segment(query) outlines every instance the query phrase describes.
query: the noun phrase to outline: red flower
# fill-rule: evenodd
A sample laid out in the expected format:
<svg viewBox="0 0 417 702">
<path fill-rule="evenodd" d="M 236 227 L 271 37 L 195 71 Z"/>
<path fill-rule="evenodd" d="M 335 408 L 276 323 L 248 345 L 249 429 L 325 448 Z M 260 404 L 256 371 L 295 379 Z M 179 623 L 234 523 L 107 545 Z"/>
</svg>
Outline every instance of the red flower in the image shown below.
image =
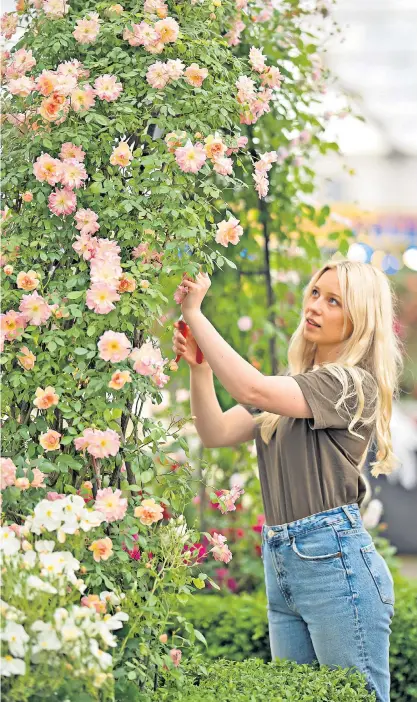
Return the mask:
<svg viewBox="0 0 417 702">
<path fill-rule="evenodd" d="M 161 501 L 160 503 L 163 508 L 162 518 L 167 520 L 172 517 L 172 513 L 168 510 L 167 505 L 163 502 Z"/>
<path fill-rule="evenodd" d="M 135 544 L 133 549 L 129 550 L 126 546 L 126 545 L 123 541 L 122 546 L 122 550 L 123 550 L 128 553 L 130 557 L 134 560 L 140 560 L 141 554 L 138 545 Z M 132 538 L 136 542 L 138 538 L 138 534 L 136 534 L 132 536 Z"/>
<path fill-rule="evenodd" d="M 185 545 L 183 549 L 182 553 L 185 554 L 184 562 L 187 563 L 191 562 L 196 563 L 201 563 L 207 555 L 207 548 L 201 543 L 196 543 L 190 546 Z"/>
<path fill-rule="evenodd" d="M 262 527 L 265 523 L 265 515 L 263 514 L 261 514 L 257 516 L 257 521 L 256 525 L 252 526 L 252 530 L 259 533 L 262 531 Z"/>
<path fill-rule="evenodd" d="M 218 509 L 218 503 L 209 502 L 209 506 L 210 508 L 215 510 Z M 216 495 L 217 496 L 219 497 L 223 495 L 223 490 L 216 490 L 214 491 Z"/>
</svg>

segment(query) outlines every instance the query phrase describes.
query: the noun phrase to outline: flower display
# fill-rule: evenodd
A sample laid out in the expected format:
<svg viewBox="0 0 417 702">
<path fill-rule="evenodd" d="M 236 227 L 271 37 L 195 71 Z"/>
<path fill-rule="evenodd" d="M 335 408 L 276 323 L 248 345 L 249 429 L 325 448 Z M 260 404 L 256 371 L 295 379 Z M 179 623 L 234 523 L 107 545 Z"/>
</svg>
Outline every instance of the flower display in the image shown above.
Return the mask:
<svg viewBox="0 0 417 702">
<path fill-rule="evenodd" d="M 2 401 L 1 513 L 2 591 L 0 634 L 3 647 L 4 696 L 17 700 L 22 689 L 28 698 L 65 699 L 126 697 L 135 689 L 152 692 L 155 680 L 181 679 L 182 658 L 195 635 L 170 625 L 177 599 L 202 588 L 241 588 L 241 577 L 235 575 L 247 533 L 253 540 L 250 557 L 255 556 L 261 522 L 256 504 L 246 532 L 240 521 L 253 494 L 236 475 L 207 502 L 212 522 L 206 533 L 188 515 L 188 508 L 205 502 L 192 477 L 195 458 L 187 444 L 193 428 L 188 415 L 189 394 L 173 378 L 182 367 L 167 350 L 173 319 L 188 295 L 183 276 L 193 276 L 202 263 L 211 274 L 258 258 L 262 224 L 255 194 L 264 199 L 272 234 L 284 249 L 291 222 L 300 224 L 300 239 L 312 236 L 304 231 L 308 208 L 299 206 L 299 165 L 308 163 L 310 146 L 326 149 L 316 103 L 311 110 L 311 91 L 321 92 L 326 74 L 313 38 L 300 35 L 296 1 L 293 14 L 247 0 L 210 5 L 193 0 L 181 9 L 162 0 L 145 0 L 140 8 L 115 4 L 86 8 L 66 0 L 17 0 L 15 12 L 2 15 L 0 31 L 9 43 L 0 57 L 5 109 L 2 124 L 3 237 L 0 258 L 3 287 L 0 339 L 5 385 Z M 244 315 L 253 292 L 252 279 L 241 280 L 244 299 L 234 332 L 252 364 L 259 366 L 260 320 Z M 214 480 L 228 479 L 227 469 L 213 458 Z M 274 198 L 285 200 L 284 225 Z M 250 130 L 270 110 L 271 119 Z M 278 37 L 280 49 L 274 53 L 271 37 Z M 244 37 L 248 50 L 234 49 Z M 171 404 L 177 413 L 165 423 Z M 271 137 L 271 122 L 281 125 Z M 248 456 L 255 458 L 255 447 L 248 447 Z"/>
</svg>

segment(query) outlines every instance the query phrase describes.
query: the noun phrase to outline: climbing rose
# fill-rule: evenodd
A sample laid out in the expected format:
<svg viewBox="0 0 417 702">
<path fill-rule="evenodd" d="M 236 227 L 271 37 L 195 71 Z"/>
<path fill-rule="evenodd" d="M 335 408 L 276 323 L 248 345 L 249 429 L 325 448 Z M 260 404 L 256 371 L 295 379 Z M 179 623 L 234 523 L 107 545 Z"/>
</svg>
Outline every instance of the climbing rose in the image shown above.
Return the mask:
<svg viewBox="0 0 417 702">
<path fill-rule="evenodd" d="M 121 141 L 118 146 L 114 148 L 110 158 L 110 163 L 113 165 L 117 165 L 122 167 L 128 166 L 133 157 L 132 153 L 127 142 Z"/>
<path fill-rule="evenodd" d="M 104 431 L 88 428 L 84 430 L 84 431 L 82 436 L 74 439 L 75 448 L 82 451 L 86 450 L 93 456 L 97 458 L 104 458 L 117 455 L 120 447 L 120 438 L 116 431 L 109 429 Z"/>
<path fill-rule="evenodd" d="M 59 449 L 60 443 L 61 433 L 51 429 L 50 429 L 45 433 L 41 434 L 39 440 L 40 445 L 47 451 L 51 451 Z"/>
<path fill-rule="evenodd" d="M 72 108 L 75 112 L 79 112 L 86 111 L 93 107 L 95 103 L 95 93 L 93 89 L 89 84 L 85 84 L 82 88 L 78 87 L 73 90 L 70 96 L 70 103 Z"/>
<path fill-rule="evenodd" d="M 146 80 L 150 86 L 156 89 L 163 89 L 168 83 L 170 79 L 170 75 L 164 62 L 158 61 L 153 64 L 149 66 L 146 76 Z"/>
<path fill-rule="evenodd" d="M 72 34 L 77 41 L 82 44 L 90 44 L 95 42 L 100 31 L 99 16 L 97 13 L 93 12 L 88 14 L 85 18 L 77 20 L 77 26 Z"/>
<path fill-rule="evenodd" d="M 115 371 L 112 376 L 107 386 L 111 388 L 117 390 L 123 388 L 125 384 L 132 381 L 132 379 L 129 371 Z"/>
<path fill-rule="evenodd" d="M 114 287 L 104 282 L 98 282 L 93 284 L 87 291 L 86 298 L 86 304 L 88 308 L 99 314 L 106 314 L 115 308 L 114 302 L 120 301 L 120 296 Z"/>
<path fill-rule="evenodd" d="M 38 108 L 38 112 L 43 119 L 49 122 L 54 122 L 59 124 L 65 121 L 69 108 L 70 104 L 66 97 L 54 93 L 43 100 L 40 107 Z"/>
<path fill-rule="evenodd" d="M 58 79 L 57 74 L 53 71 L 48 70 L 44 69 L 38 77 L 36 84 L 36 89 L 39 93 L 45 97 L 49 96 L 50 94 L 54 92 Z"/>
<path fill-rule="evenodd" d="M 63 0 L 44 0 L 42 9 L 43 9 L 46 15 L 52 18 L 60 18 L 67 14 L 69 10 L 69 5 Z"/>
<path fill-rule="evenodd" d="M 240 496 L 244 494 L 244 490 L 238 486 L 234 485 L 231 490 L 222 490 L 218 498 L 218 508 L 223 515 L 227 512 L 234 511 L 236 510 L 235 503 Z"/>
<path fill-rule="evenodd" d="M 35 394 L 36 398 L 33 403 L 37 407 L 40 409 L 47 409 L 53 406 L 58 404 L 59 400 L 59 396 L 57 395 L 53 386 L 46 386 L 45 391 L 40 387 L 38 387 Z"/>
<path fill-rule="evenodd" d="M 36 271 L 31 270 L 26 273 L 22 271 L 17 275 L 16 282 L 17 287 L 26 291 L 30 291 L 36 289 L 40 282 Z"/>
<path fill-rule="evenodd" d="M 215 560 L 222 562 L 227 563 L 232 559 L 232 554 L 225 542 L 227 541 L 226 537 L 215 532 L 208 537 L 209 543 L 214 546 L 210 550 L 213 554 Z"/>
<path fill-rule="evenodd" d="M 214 163 L 213 167 L 215 171 L 219 174 L 225 176 L 233 174 L 233 163 L 232 159 L 225 157 L 221 158 L 218 158 Z"/>
<path fill-rule="evenodd" d="M 101 359 L 115 363 L 125 360 L 129 356 L 131 349 L 131 343 L 124 333 L 110 331 L 106 331 L 100 338 L 98 343 L 99 355 Z"/>
<path fill-rule="evenodd" d="M 82 235 L 89 235 L 93 234 L 99 230 L 100 226 L 97 221 L 98 215 L 90 209 L 80 209 L 75 213 L 74 218 L 76 222 L 76 228 L 80 230 Z"/>
<path fill-rule="evenodd" d="M 224 156 L 227 149 L 227 147 L 222 141 L 221 137 L 217 137 L 210 134 L 204 141 L 205 142 L 204 149 L 207 157 L 213 161 L 216 161 Z"/>
<path fill-rule="evenodd" d="M 164 44 L 175 42 L 178 36 L 179 32 L 179 26 L 177 22 L 172 18 L 168 18 L 155 22 L 154 29 L 158 33 L 160 41 Z"/>
<path fill-rule="evenodd" d="M 171 649 L 169 653 L 170 656 L 173 663 L 175 667 L 178 667 L 180 663 L 182 656 L 182 651 L 179 649 Z"/>
<path fill-rule="evenodd" d="M 208 70 L 205 68 L 200 68 L 197 63 L 193 63 L 184 71 L 185 79 L 188 83 L 194 87 L 200 87 L 205 79 L 208 75 Z"/>
<path fill-rule="evenodd" d="M 252 46 L 249 53 L 249 61 L 253 69 L 257 72 L 261 73 L 267 68 L 265 63 L 267 57 L 262 54 L 262 50 L 258 49 Z"/>
<path fill-rule="evenodd" d="M 35 83 L 33 79 L 26 76 L 22 76 L 22 77 L 15 79 L 10 80 L 7 85 L 8 90 L 12 95 L 16 95 L 22 97 L 28 97 L 35 88 Z"/>
<path fill-rule="evenodd" d="M 11 13 L 5 13 L 1 16 L 0 23 L 0 32 L 6 39 L 10 39 L 14 35 L 16 31 L 18 22 L 18 18 L 17 14 Z"/>
<path fill-rule="evenodd" d="M 9 310 L 8 312 L 0 316 L 0 321 L 1 333 L 7 341 L 12 341 L 22 334 L 27 324 L 27 321 L 24 315 L 19 313 L 14 310 Z"/>
<path fill-rule="evenodd" d="M 53 186 L 61 180 L 62 174 L 62 163 L 58 159 L 52 158 L 49 154 L 45 153 L 38 157 L 33 165 L 33 172 L 37 180 L 41 182 L 46 181 L 49 185 Z"/>
<path fill-rule="evenodd" d="M 122 494 L 120 489 L 116 489 L 113 493 L 113 488 L 109 487 L 107 488 L 98 490 L 94 506 L 94 509 L 99 511 L 104 515 L 107 522 L 112 522 L 118 520 L 123 519 L 127 510 L 128 502 L 126 498 L 121 497 Z"/>
<path fill-rule="evenodd" d="M 239 237 L 243 235 L 243 229 L 239 222 L 239 220 L 233 217 L 228 220 L 229 221 L 224 220 L 217 225 L 217 233 L 215 239 L 216 242 L 221 244 L 227 247 L 229 243 L 236 245 L 239 241 Z"/>
<path fill-rule="evenodd" d="M 58 216 L 62 215 L 65 216 L 72 213 L 76 208 L 76 196 L 74 192 L 68 188 L 65 188 L 53 191 L 49 196 L 48 201 L 48 207 L 52 213 Z"/>
<path fill-rule="evenodd" d="M 145 376 L 152 375 L 162 370 L 164 364 L 164 360 L 162 357 L 160 348 L 154 348 L 151 342 L 147 342 L 139 348 L 134 348 L 130 354 L 130 358 L 133 362 L 133 369 L 138 373 Z"/>
<path fill-rule="evenodd" d="M 0 489 L 3 490 L 7 487 L 14 485 L 16 473 L 17 468 L 11 459 L 2 457 L 0 459 L 0 472 L 1 480 Z"/>
<path fill-rule="evenodd" d="M 272 66 L 267 68 L 267 69 L 261 76 L 261 81 L 263 86 L 267 86 L 271 88 L 279 88 L 282 80 L 282 76 L 278 68 Z"/>
<path fill-rule="evenodd" d="M 108 102 L 114 101 L 118 99 L 123 90 L 122 82 L 117 82 L 117 76 L 106 74 L 100 76 L 95 80 L 94 85 L 95 93 L 99 98 Z"/>
<path fill-rule="evenodd" d="M 134 512 L 134 516 L 140 518 L 140 522 L 145 525 L 149 525 L 162 519 L 163 517 L 163 507 L 155 502 L 156 501 L 152 498 L 142 500 L 141 505 L 135 508 Z"/>
<path fill-rule="evenodd" d="M 24 346 L 19 349 L 23 356 L 17 356 L 17 359 L 20 365 L 26 370 L 32 370 L 34 367 L 36 359 L 36 356 L 31 352 L 27 346 Z"/>
<path fill-rule="evenodd" d="M 70 142 L 66 142 L 62 144 L 60 154 L 59 152 L 59 157 L 64 160 L 67 159 L 75 159 L 80 162 L 84 161 L 85 156 L 85 152 L 78 146 Z"/>
<path fill-rule="evenodd" d="M 36 290 L 32 294 L 23 296 L 20 302 L 19 309 L 27 323 L 32 325 L 39 326 L 48 320 L 52 313 L 50 307 L 44 298 L 39 295 Z"/>
<path fill-rule="evenodd" d="M 67 188 L 71 190 L 75 188 L 79 188 L 83 185 L 83 181 L 87 179 L 87 173 L 83 164 L 73 157 L 69 159 L 65 159 L 62 163 L 62 172 L 61 183 Z"/>
<path fill-rule="evenodd" d="M 193 145 L 189 139 L 184 147 L 180 147 L 175 150 L 175 155 L 176 161 L 181 170 L 185 172 L 197 173 L 203 166 L 206 160 L 206 156 L 203 145 L 200 143 Z"/>
<path fill-rule="evenodd" d="M 107 561 L 113 553 L 112 546 L 112 540 L 108 537 L 107 537 L 93 541 L 89 548 L 93 553 L 93 557 L 96 562 Z"/>
</svg>

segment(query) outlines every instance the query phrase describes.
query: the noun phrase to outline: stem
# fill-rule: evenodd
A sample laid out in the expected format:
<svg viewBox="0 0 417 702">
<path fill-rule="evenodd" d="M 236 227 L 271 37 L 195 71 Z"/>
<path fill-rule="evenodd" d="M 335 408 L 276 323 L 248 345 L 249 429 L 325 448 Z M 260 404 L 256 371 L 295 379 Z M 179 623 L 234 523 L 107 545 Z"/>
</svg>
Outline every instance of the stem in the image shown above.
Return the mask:
<svg viewBox="0 0 417 702">
<path fill-rule="evenodd" d="M 92 457 L 93 471 L 94 472 L 95 480 L 95 485 L 93 485 L 93 492 L 94 500 L 96 497 L 98 488 L 99 489 L 101 489 L 101 477 L 99 467 L 97 464 L 96 459 L 93 455 Z"/>
</svg>

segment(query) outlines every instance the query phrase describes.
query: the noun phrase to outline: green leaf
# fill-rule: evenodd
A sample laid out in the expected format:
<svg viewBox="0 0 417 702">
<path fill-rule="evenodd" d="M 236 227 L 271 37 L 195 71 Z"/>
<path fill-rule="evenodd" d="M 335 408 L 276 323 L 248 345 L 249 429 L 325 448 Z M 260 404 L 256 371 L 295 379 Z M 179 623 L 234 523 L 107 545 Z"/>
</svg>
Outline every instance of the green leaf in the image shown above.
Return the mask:
<svg viewBox="0 0 417 702">
<path fill-rule="evenodd" d="M 102 125 L 105 126 L 109 125 L 111 121 L 106 117 L 104 115 L 95 113 L 94 115 L 94 119 L 97 123 Z"/>
<path fill-rule="evenodd" d="M 85 293 L 84 289 L 80 291 L 74 291 L 67 293 L 67 296 L 68 298 L 73 300 L 81 298 Z"/>
<path fill-rule="evenodd" d="M 207 647 L 208 644 L 207 643 L 206 639 L 202 633 L 199 630 L 195 629 L 194 630 L 194 634 L 196 638 L 200 641 Z"/>
<path fill-rule="evenodd" d="M 146 470 L 140 474 L 139 478 L 143 485 L 144 484 L 150 482 L 154 476 L 154 471 L 150 469 Z"/>
<path fill-rule="evenodd" d="M 203 589 L 205 588 L 205 584 L 204 581 L 198 578 L 193 578 L 192 583 L 193 581 L 193 583 L 197 589 Z"/>
<path fill-rule="evenodd" d="M 78 355 L 85 355 L 87 352 L 88 354 L 88 349 L 86 349 L 82 347 L 77 347 L 74 349 L 74 353 Z"/>
</svg>

